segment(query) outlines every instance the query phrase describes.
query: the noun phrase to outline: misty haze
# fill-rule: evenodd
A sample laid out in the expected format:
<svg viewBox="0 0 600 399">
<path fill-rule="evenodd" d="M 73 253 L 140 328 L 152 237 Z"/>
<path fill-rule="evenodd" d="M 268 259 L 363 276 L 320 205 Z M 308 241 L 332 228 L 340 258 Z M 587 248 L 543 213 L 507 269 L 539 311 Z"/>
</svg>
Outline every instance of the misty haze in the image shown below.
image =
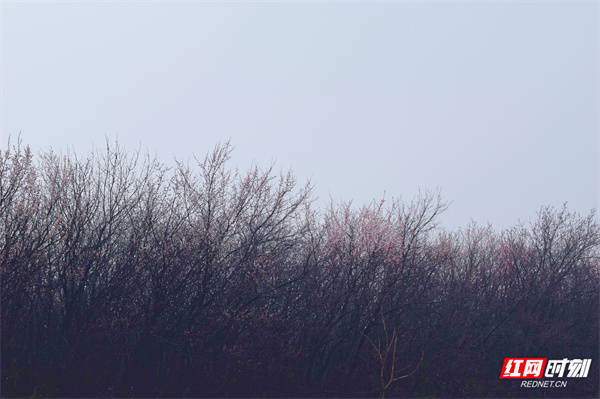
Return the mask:
<svg viewBox="0 0 600 399">
<path fill-rule="evenodd" d="M 0 218 L 1 395 L 13 397 L 594 397 L 599 394 L 599 345 L 600 229 L 597 213 L 599 172 L 599 8 L 597 3 L 228 2 L 6 2 L 1 3 Z"/>
</svg>

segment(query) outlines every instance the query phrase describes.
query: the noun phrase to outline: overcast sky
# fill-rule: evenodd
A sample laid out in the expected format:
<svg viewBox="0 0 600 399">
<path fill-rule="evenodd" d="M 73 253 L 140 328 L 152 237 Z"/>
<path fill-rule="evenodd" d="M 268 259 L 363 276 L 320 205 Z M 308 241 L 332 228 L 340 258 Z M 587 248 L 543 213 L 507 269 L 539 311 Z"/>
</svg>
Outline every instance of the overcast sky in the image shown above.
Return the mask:
<svg viewBox="0 0 600 399">
<path fill-rule="evenodd" d="M 475 221 L 505 227 L 534 216 L 540 205 L 568 202 L 571 209 L 582 212 L 598 207 L 599 163 L 599 11 L 598 2 L 460 3 L 282 3 L 151 3 L 129 2 L 91 3 L 20 3 L 3 1 L 1 7 L 1 146 L 5 148 L 8 135 L 18 135 L 36 150 L 48 148 L 85 152 L 102 146 L 107 135 L 132 150 L 140 145 L 165 161 L 204 153 L 218 142 L 230 138 L 235 148 L 231 165 L 247 168 L 253 161 L 265 166 L 274 160 L 280 169 L 292 168 L 301 181 L 311 177 L 321 202 L 352 199 L 359 204 L 380 196 L 410 198 L 420 189 L 441 189 L 444 198 L 452 203 L 442 220 L 449 228 Z"/>
</svg>

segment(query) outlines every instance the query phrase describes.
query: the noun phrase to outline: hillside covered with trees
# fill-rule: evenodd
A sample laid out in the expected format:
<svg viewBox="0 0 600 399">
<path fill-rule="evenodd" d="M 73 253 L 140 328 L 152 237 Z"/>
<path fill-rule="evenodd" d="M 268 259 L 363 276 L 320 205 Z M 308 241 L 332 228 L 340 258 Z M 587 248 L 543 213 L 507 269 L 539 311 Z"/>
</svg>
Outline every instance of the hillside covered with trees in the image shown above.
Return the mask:
<svg viewBox="0 0 600 399">
<path fill-rule="evenodd" d="M 177 163 L 168 167 L 155 159 L 108 145 L 104 151 L 84 157 L 47 152 L 34 155 L 28 148 L 18 143 L 3 150 L 0 159 L 1 383 L 2 396 L 437 396 L 515 396 L 540 395 L 540 391 L 520 389 L 518 382 L 498 379 L 504 357 L 593 358 L 589 378 L 572 381 L 563 390 L 542 392 L 546 395 L 592 396 L 598 394 L 598 317 L 600 265 L 600 231 L 595 214 L 577 215 L 565 208 L 542 207 L 533 223 L 499 231 L 490 226 L 471 225 L 455 231 L 444 230 L 436 220 L 447 207 L 438 195 L 425 193 L 409 201 L 376 201 L 362 207 L 333 203 L 327 210 L 315 207 L 310 185 L 298 184 L 291 173 L 282 175 L 257 167 L 243 172 L 229 168 L 230 145 L 220 145 L 195 164 Z"/>
</svg>

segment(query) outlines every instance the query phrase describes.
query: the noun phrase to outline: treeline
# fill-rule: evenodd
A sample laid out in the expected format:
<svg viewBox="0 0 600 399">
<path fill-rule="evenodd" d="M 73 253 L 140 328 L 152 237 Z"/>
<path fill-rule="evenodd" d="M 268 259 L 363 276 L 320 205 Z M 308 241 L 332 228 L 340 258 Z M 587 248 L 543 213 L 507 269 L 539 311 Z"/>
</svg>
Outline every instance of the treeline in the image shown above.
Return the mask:
<svg viewBox="0 0 600 399">
<path fill-rule="evenodd" d="M 180 162 L 169 168 L 155 160 L 111 146 L 86 158 L 49 152 L 33 156 L 28 148 L 16 143 L 0 155 L 1 384 L 2 396 L 383 396 L 511 396 L 544 395 L 593 396 L 598 394 L 598 300 L 600 269 L 600 230 L 594 214 L 580 216 L 563 209 L 541 208 L 535 222 L 500 232 L 474 224 L 452 233 L 437 227 L 436 218 L 446 207 L 438 195 L 424 194 L 411 201 L 374 202 L 359 209 L 343 203 L 322 211 L 312 206 L 311 186 L 298 185 L 291 174 L 279 176 L 270 169 L 254 168 L 244 174 L 227 167 L 231 146 L 222 144 L 192 166 Z M 588 379 L 573 379 L 561 390 L 522 389 L 518 381 L 498 379 L 504 357 L 593 358 Z"/>
</svg>

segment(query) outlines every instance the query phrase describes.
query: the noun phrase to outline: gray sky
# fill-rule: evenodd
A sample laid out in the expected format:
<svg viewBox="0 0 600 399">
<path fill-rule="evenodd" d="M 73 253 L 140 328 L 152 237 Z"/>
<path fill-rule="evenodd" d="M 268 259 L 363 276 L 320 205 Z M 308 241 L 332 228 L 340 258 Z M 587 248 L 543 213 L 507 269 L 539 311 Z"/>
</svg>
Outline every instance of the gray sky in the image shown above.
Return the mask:
<svg viewBox="0 0 600 399">
<path fill-rule="evenodd" d="M 3 1 L 1 7 L 1 147 L 6 146 L 6 136 L 21 133 L 23 141 L 37 150 L 50 147 L 84 152 L 102 146 L 105 137 L 117 138 L 127 148 L 143 147 L 166 161 L 203 153 L 229 137 L 235 148 L 232 164 L 246 168 L 254 161 L 265 166 L 274 160 L 279 168 L 292 168 L 300 180 L 311 178 L 323 203 L 331 198 L 362 203 L 383 195 L 410 198 L 420 189 L 441 189 L 444 198 L 452 203 L 442 220 L 447 227 L 463 225 L 473 219 L 503 227 L 531 218 L 541 205 L 568 202 L 571 209 L 583 212 L 598 206 L 599 112 L 599 8 L 597 2 L 461 3 L 245 3 L 75 3 L 20 3 Z"/>
</svg>

